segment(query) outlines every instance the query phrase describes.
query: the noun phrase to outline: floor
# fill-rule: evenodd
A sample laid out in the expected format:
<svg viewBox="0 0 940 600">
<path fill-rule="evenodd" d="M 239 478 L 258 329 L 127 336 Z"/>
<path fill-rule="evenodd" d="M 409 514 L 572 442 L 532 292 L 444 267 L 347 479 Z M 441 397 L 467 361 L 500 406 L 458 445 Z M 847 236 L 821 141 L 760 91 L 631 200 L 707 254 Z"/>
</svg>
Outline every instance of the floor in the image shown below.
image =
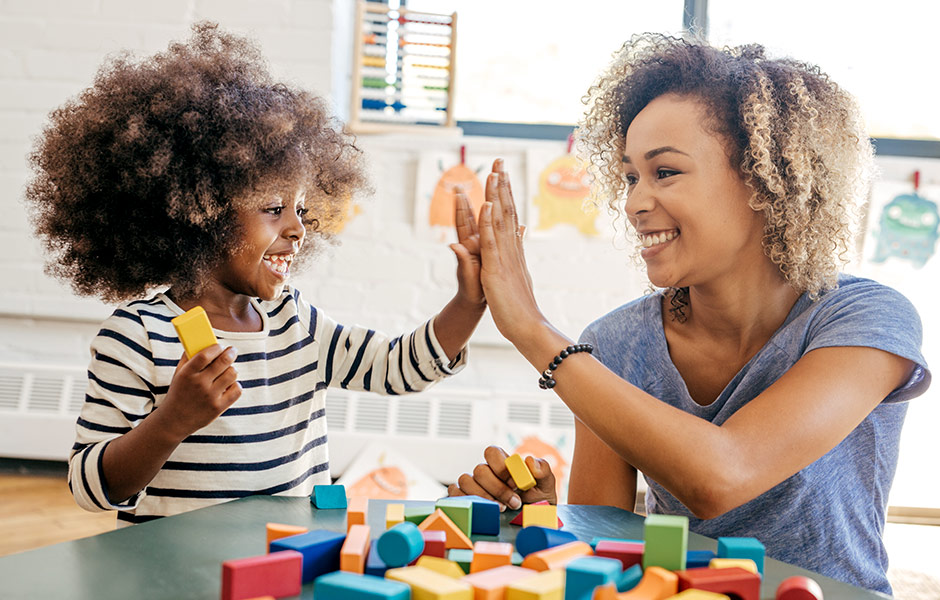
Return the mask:
<svg viewBox="0 0 940 600">
<path fill-rule="evenodd" d="M 77 507 L 70 494 L 63 474 L 52 467 L 45 473 L 32 467 L 29 472 L 16 472 L 0 464 L 0 556 L 33 549 L 47 545 L 97 534 L 114 528 L 115 518 L 113 513 L 89 513 Z M 889 523 L 886 528 L 885 539 L 893 567 L 889 571 L 897 600 L 940 600 L 940 527 Z"/>
</svg>

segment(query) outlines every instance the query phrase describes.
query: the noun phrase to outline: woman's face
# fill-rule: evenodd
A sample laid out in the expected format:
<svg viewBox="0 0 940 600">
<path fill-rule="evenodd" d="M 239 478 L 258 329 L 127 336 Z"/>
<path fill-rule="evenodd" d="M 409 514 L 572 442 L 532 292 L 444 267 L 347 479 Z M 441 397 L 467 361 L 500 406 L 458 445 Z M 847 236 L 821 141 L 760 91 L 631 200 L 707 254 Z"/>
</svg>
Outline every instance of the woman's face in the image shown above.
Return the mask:
<svg viewBox="0 0 940 600">
<path fill-rule="evenodd" d="M 216 273 L 216 277 L 223 287 L 239 294 L 271 301 L 279 296 L 289 276 L 291 263 L 303 244 L 305 233 L 303 221 L 305 196 L 301 190 L 292 197 L 275 195 L 239 212 L 242 237 L 241 244 L 229 259 L 222 264 Z"/>
<path fill-rule="evenodd" d="M 761 244 L 764 222 L 763 216 L 747 206 L 752 193 L 730 163 L 724 138 L 708 130 L 706 109 L 698 99 L 668 93 L 654 99 L 633 120 L 626 132 L 623 165 L 628 188 L 625 210 L 643 246 L 641 255 L 646 263 L 650 281 L 658 287 L 680 287 L 720 283 L 723 278 L 734 277 L 752 265 L 766 268 L 767 261 Z"/>
</svg>

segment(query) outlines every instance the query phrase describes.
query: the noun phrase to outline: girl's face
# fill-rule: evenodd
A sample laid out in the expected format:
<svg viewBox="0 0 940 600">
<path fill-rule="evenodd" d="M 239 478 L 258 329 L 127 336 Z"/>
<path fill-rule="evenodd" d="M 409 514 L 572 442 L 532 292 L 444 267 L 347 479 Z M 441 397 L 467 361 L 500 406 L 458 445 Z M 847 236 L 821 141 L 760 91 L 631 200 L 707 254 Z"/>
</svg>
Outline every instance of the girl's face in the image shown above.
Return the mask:
<svg viewBox="0 0 940 600">
<path fill-rule="evenodd" d="M 271 301 L 279 296 L 290 273 L 291 262 L 303 244 L 306 231 L 302 220 L 306 212 L 304 191 L 298 190 L 293 198 L 273 196 L 242 210 L 239 214 L 242 234 L 242 245 L 221 265 L 215 276 L 223 287 L 235 293 Z"/>
<path fill-rule="evenodd" d="M 625 210 L 643 246 L 641 253 L 651 282 L 658 287 L 682 287 L 717 282 L 723 277 L 733 277 L 750 263 L 762 265 L 767 262 L 761 243 L 764 221 L 763 216 L 747 206 L 752 192 L 731 165 L 724 138 L 706 129 L 707 115 L 704 105 L 697 99 L 669 94 L 653 99 L 633 120 L 626 132 L 623 167 L 628 186 Z"/>
</svg>

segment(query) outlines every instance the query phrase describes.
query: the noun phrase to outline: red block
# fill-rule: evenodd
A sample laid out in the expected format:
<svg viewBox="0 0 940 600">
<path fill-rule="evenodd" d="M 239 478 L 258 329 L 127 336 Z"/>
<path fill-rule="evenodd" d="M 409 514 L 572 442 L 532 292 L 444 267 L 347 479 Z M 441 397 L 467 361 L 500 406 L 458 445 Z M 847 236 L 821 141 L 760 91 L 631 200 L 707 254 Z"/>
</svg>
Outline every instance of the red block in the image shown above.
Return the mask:
<svg viewBox="0 0 940 600">
<path fill-rule="evenodd" d="M 803 576 L 793 576 L 784 580 L 777 589 L 776 594 L 776 600 L 823 600 L 823 593 L 817 582 L 810 578 Z"/>
<path fill-rule="evenodd" d="M 624 571 L 636 564 L 641 564 L 644 550 L 644 543 L 620 541 L 608 540 L 600 540 L 595 547 L 595 555 L 603 557 L 612 558 L 621 561 Z"/>
<path fill-rule="evenodd" d="M 446 558 L 446 532 L 437 530 L 427 530 L 422 532 L 422 536 L 424 540 L 424 549 L 421 554 L 431 556 L 442 558 Z"/>
<path fill-rule="evenodd" d="M 253 557 L 226 561 L 222 563 L 222 581 L 221 600 L 243 600 L 265 596 L 283 597 L 301 594 L 303 555 L 297 551 L 287 550 Z"/>
<path fill-rule="evenodd" d="M 742 600 L 760 600 L 760 586 L 761 580 L 759 575 L 738 567 L 715 569 L 704 567 L 677 571 L 679 587 L 679 591 L 691 588 L 723 594 L 736 596 Z"/>
</svg>

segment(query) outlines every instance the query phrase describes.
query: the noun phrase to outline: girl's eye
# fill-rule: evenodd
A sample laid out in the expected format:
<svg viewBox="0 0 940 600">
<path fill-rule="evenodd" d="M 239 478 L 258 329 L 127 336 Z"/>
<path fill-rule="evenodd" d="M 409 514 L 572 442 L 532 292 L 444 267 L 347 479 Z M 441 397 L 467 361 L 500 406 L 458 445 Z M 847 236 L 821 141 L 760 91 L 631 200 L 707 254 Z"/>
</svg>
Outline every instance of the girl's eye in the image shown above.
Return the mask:
<svg viewBox="0 0 940 600">
<path fill-rule="evenodd" d="M 275 207 L 271 207 L 264 209 L 265 211 L 266 212 L 274 216 L 280 216 L 282 212 L 285 207 L 283 206 L 279 206 Z"/>
<path fill-rule="evenodd" d="M 309 213 L 309 209 L 301 207 L 300 206 L 297 210 L 297 215 L 302 219 Z"/>
</svg>

